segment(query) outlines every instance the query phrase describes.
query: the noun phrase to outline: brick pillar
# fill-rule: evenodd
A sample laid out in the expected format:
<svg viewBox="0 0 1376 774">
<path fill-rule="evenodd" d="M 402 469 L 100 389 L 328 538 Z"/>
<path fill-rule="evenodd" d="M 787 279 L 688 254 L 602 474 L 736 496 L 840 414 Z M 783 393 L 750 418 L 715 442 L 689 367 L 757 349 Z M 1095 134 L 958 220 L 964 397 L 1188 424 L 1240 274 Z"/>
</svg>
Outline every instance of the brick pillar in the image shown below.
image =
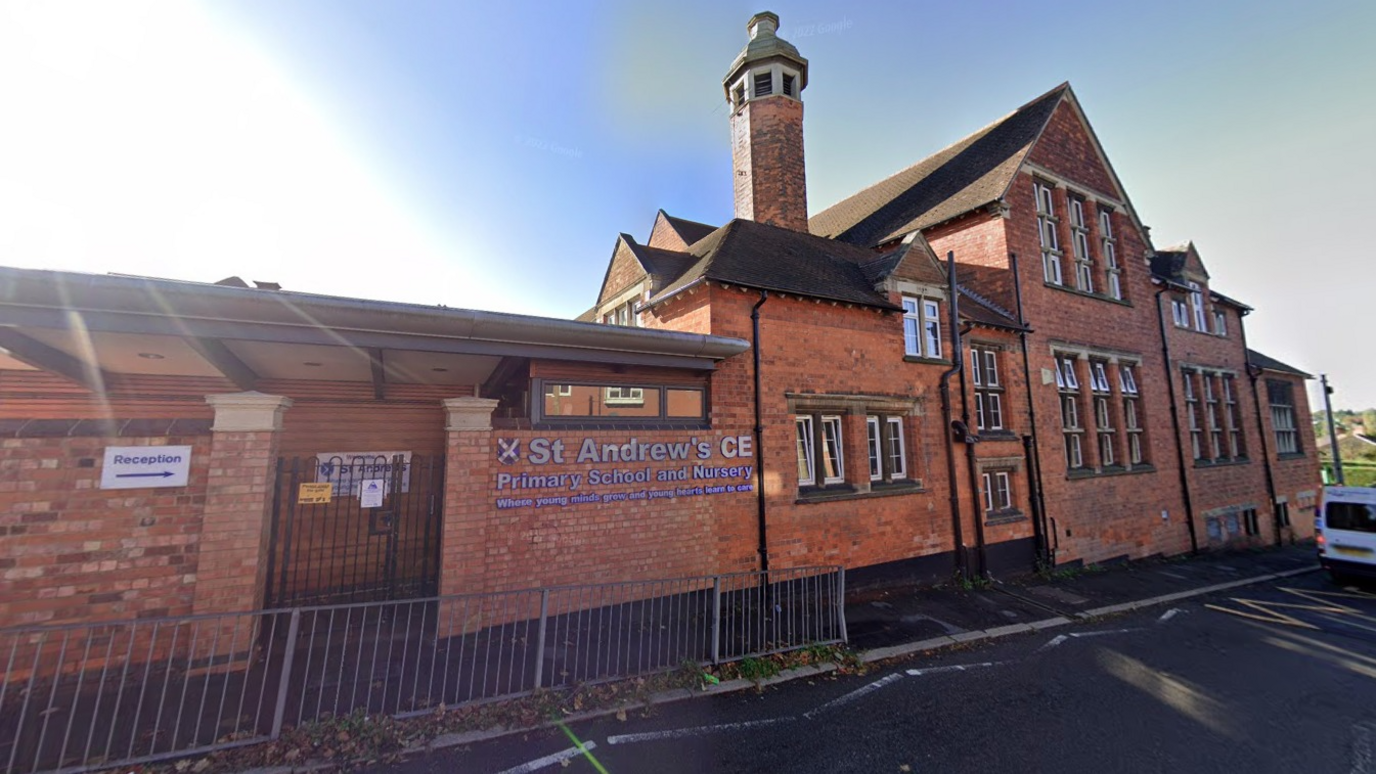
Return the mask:
<svg viewBox="0 0 1376 774">
<path fill-rule="evenodd" d="M 487 523 L 492 501 L 490 474 L 493 463 L 492 415 L 499 401 L 492 399 L 462 397 L 443 400 L 447 415 L 447 449 L 440 566 L 440 595 L 474 594 L 484 592 Z M 488 617 L 479 609 L 467 604 L 444 605 L 440 613 L 440 631 L 448 633 L 466 632 Z"/>
<path fill-rule="evenodd" d="M 273 494 L 282 414 L 293 403 L 289 398 L 255 392 L 209 395 L 206 399 L 215 412 L 194 602 L 194 613 L 230 613 L 260 609 L 263 601 Z"/>
</svg>

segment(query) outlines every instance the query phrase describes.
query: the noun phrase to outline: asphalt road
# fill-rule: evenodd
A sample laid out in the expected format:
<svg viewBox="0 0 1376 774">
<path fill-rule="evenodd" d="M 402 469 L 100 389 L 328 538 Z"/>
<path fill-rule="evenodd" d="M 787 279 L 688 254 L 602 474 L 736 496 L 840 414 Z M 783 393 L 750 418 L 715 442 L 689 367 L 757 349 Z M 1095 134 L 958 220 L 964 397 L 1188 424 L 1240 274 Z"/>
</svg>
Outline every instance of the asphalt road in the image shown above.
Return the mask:
<svg viewBox="0 0 1376 774">
<path fill-rule="evenodd" d="M 864 675 L 797 680 L 773 688 L 665 705 L 620 721 L 612 718 L 572 724 L 571 730 L 608 774 L 698 772 L 1248 772 L 1326 772 L 1376 774 L 1376 594 L 1342 590 L 1317 573 L 1156 609 L 886 664 Z M 424 756 L 376 771 L 392 774 L 433 774 L 459 772 L 596 772 L 561 730 L 546 730 Z"/>
</svg>

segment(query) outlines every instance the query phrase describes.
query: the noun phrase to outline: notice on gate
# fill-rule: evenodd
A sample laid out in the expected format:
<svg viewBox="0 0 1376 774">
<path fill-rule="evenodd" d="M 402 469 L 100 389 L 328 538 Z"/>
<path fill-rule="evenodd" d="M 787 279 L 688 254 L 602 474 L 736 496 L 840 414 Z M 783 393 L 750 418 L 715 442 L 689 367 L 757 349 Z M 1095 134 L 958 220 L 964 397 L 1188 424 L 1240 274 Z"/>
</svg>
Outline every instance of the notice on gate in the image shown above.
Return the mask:
<svg viewBox="0 0 1376 774">
<path fill-rule="evenodd" d="M 361 481 L 360 487 L 360 507 L 365 509 L 382 507 L 386 485 L 386 481 L 379 479 Z"/>
<path fill-rule="evenodd" d="M 323 483 L 316 483 L 304 482 L 299 485 L 297 503 L 301 505 L 316 504 L 329 504 L 332 499 L 333 484 L 327 482 Z"/>
<path fill-rule="evenodd" d="M 412 451 L 375 451 L 371 452 L 338 452 L 317 454 L 316 482 L 333 484 L 333 493 L 341 497 L 360 497 L 361 482 L 372 480 L 383 480 L 384 491 L 389 494 L 397 472 L 399 472 L 401 493 L 409 493 L 410 467 Z M 394 462 L 399 456 L 401 460 L 401 471 L 393 471 Z"/>
<path fill-rule="evenodd" d="M 124 489 L 166 487 L 184 487 L 188 486 L 189 468 L 192 446 L 129 446 L 125 447 L 106 447 L 101 472 L 100 489 Z"/>
</svg>

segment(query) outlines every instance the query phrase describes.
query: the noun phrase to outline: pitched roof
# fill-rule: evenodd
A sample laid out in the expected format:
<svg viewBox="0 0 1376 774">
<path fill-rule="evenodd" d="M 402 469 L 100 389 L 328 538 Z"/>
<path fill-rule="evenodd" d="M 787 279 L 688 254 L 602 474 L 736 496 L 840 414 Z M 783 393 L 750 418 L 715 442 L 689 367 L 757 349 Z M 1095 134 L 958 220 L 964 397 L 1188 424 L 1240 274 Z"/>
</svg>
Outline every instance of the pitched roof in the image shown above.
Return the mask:
<svg viewBox="0 0 1376 774">
<path fill-rule="evenodd" d="M 1309 379 L 1315 378 L 1312 375 L 1254 350 L 1248 348 L 1247 353 L 1248 364 L 1267 370 L 1297 375 Z"/>
<path fill-rule="evenodd" d="M 1063 83 L 997 121 L 896 174 L 849 197 L 814 215 L 808 222 L 812 233 L 866 246 L 881 244 L 911 231 L 933 226 L 1003 197 L 1030 149 L 1070 86 Z"/>
<path fill-rule="evenodd" d="M 692 245 L 714 231 L 717 227 L 689 220 L 678 218 L 664 213 L 664 217 L 668 223 L 683 239 L 686 244 Z"/>
<path fill-rule="evenodd" d="M 711 280 L 779 292 L 895 310 L 899 308 L 877 291 L 863 266 L 875 261 L 876 255 L 868 249 L 749 220 L 734 219 L 694 244 L 686 254 L 694 259 L 685 271 L 651 298 L 653 304 L 700 280 Z"/>
<path fill-rule="evenodd" d="M 650 277 L 652 293 L 656 293 L 683 273 L 695 261 L 690 254 L 636 244 L 628 240 L 627 245 Z"/>
<path fill-rule="evenodd" d="M 957 288 L 963 300 L 970 303 L 960 303 L 959 312 L 961 316 L 977 324 L 1014 330 L 1024 330 L 1025 326 L 1019 323 L 1012 312 L 1002 307 L 990 299 L 972 290 L 964 285 L 958 285 Z"/>
<path fill-rule="evenodd" d="M 1216 291 L 1211 289 L 1210 294 L 1213 300 L 1233 306 L 1246 312 L 1251 312 L 1253 308 L 1245 303 Z"/>
</svg>

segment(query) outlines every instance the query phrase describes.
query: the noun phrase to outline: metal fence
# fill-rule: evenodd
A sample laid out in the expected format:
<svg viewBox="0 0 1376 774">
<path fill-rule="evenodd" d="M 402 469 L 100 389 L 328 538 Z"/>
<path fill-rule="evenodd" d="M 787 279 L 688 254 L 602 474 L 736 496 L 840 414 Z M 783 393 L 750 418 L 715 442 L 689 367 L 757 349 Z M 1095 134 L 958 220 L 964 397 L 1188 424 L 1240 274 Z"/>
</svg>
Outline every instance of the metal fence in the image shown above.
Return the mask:
<svg viewBox="0 0 1376 774">
<path fill-rule="evenodd" d="M 534 691 L 669 671 L 687 663 L 716 663 L 845 641 L 843 568 L 817 567 L 667 580 L 556 587 L 489 594 L 105 623 L 0 629 L 0 757 L 4 772 L 75 772 L 165 759 L 276 739 L 286 727 L 356 712 L 407 717 L 483 699 L 523 696 Z"/>
</svg>

